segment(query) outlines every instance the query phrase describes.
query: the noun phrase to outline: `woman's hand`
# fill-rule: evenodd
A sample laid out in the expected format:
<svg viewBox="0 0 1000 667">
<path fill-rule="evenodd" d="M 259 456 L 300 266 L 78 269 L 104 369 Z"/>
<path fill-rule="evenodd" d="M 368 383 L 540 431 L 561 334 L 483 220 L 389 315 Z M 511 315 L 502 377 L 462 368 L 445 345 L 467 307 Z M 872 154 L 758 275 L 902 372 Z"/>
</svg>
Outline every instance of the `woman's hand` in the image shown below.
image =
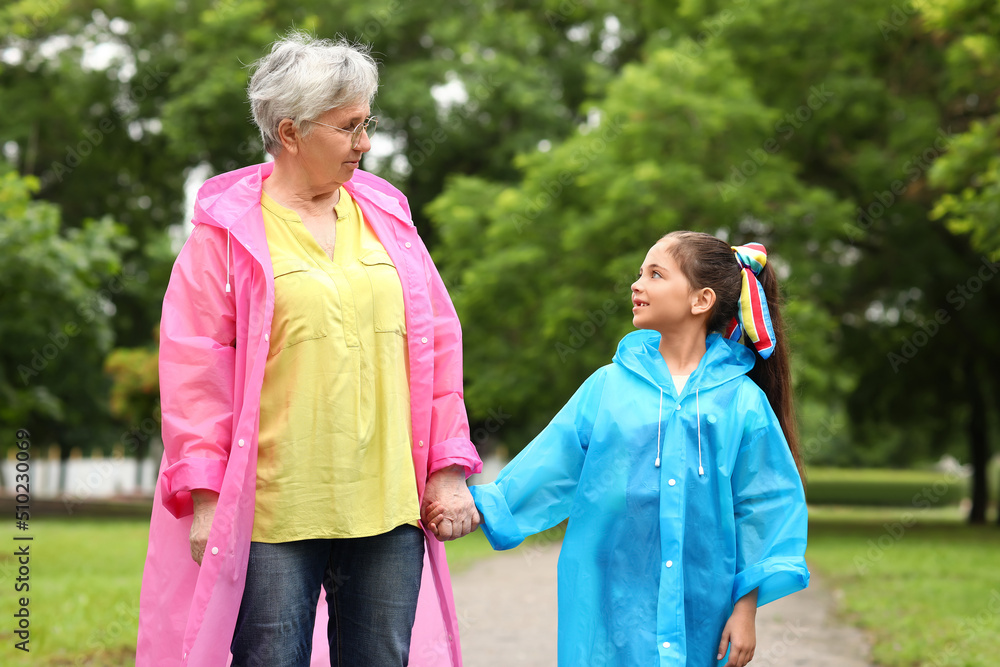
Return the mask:
<svg viewBox="0 0 1000 667">
<path fill-rule="evenodd" d="M 436 472 L 429 477 L 425 488 L 421 514 L 424 525 L 441 541 L 458 539 L 474 531 L 480 525 L 480 516 L 465 481 L 465 471 L 462 466 L 454 465 Z"/>
<path fill-rule="evenodd" d="M 753 658 L 756 644 L 755 625 L 755 618 L 757 607 L 757 589 L 737 601 L 733 612 L 725 626 L 719 647 L 717 660 L 721 660 L 729 647 L 729 657 L 724 667 L 745 667 Z"/>
<path fill-rule="evenodd" d="M 191 492 L 194 509 L 194 516 L 190 533 L 190 541 L 191 555 L 194 561 L 200 566 L 202 562 L 214 516 L 219 497 L 219 494 L 212 491 L 201 489 L 196 489 Z"/>
</svg>

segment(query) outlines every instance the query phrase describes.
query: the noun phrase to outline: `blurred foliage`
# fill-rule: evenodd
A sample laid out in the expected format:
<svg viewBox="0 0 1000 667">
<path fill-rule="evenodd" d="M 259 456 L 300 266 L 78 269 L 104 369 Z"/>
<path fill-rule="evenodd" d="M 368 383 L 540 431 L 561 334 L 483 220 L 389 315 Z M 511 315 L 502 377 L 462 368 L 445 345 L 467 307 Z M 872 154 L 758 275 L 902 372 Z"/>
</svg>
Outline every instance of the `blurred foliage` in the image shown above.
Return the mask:
<svg viewBox="0 0 1000 667">
<path fill-rule="evenodd" d="M 38 446 L 59 442 L 67 453 L 71 446 L 88 446 L 106 406 L 102 396 L 108 387 L 101 370 L 102 360 L 112 346 L 113 294 L 122 290 L 121 255 L 135 244 L 125 233 L 124 228 L 109 219 L 86 220 L 80 228 L 63 229 L 58 206 L 30 198 L 39 185 L 34 177 L 21 177 L 8 170 L 0 175 L 0 313 L 0 422 L 12 430 L 27 427 Z"/>
<path fill-rule="evenodd" d="M 112 378 L 109 399 L 110 413 L 120 427 L 125 427 L 118 440 L 122 455 L 143 459 L 149 454 L 151 439 L 157 440 L 160 421 L 158 359 L 159 327 L 153 333 L 153 346 L 133 348 L 116 348 L 106 357 L 103 370 Z M 141 485 L 141 467 L 136 472 L 136 485 Z"/>
<path fill-rule="evenodd" d="M 803 445 L 813 463 L 903 465 L 952 453 L 983 467 L 982 451 L 969 449 L 973 394 L 995 406 L 1000 365 L 996 329 L 987 326 L 1000 304 L 1000 281 L 992 281 L 998 243 L 998 7 L 987 0 L 942 0 L 936 3 L 818 0 L 802 6 L 774 0 L 443 0 L 438 3 L 244 0 L 19 0 L 0 7 L 0 90 L 12 103 L 0 120 L 0 149 L 18 173 L 38 179 L 36 198 L 57 205 L 69 230 L 106 215 L 127 227 L 133 245 L 120 248 L 125 287 L 108 298 L 109 317 L 91 354 L 98 369 L 110 346 L 141 349 L 155 325 L 184 215 L 185 183 L 263 159 L 244 96 L 249 65 L 291 27 L 368 43 L 382 65 L 377 150 L 364 164 L 402 187 L 449 285 L 465 327 L 467 392 L 474 432 L 516 453 L 594 368 L 609 361 L 629 323 L 629 284 L 646 249 L 663 233 L 684 227 L 767 245 L 784 280 Z M 35 387 L 29 412 L 37 419 L 57 418 L 52 396 L 80 391 L 95 430 L 112 426 L 106 385 L 53 375 Z M 44 330 L 23 350 L 5 357 L 5 375 L 44 342 Z"/>
<path fill-rule="evenodd" d="M 152 413 L 158 397 L 158 351 L 154 348 L 117 348 L 109 354 L 105 362 L 104 369 L 113 379 L 110 395 L 110 408 L 112 416 L 124 420 L 139 420 Z"/>
<path fill-rule="evenodd" d="M 938 201 L 932 212 L 932 218 L 946 220 L 950 229 L 957 234 L 971 234 L 974 245 L 995 262 L 1000 260 L 1000 116 L 995 116 L 987 121 L 973 123 L 968 132 L 958 136 L 947 154 L 936 162 L 931 172 L 932 181 L 937 185 L 948 190 Z"/>
<path fill-rule="evenodd" d="M 786 282 L 791 302 L 814 296 L 801 291 L 815 280 L 831 291 L 842 291 L 845 276 L 834 261 L 840 229 L 851 213 L 826 190 L 806 186 L 795 178 L 794 165 L 780 155 L 765 155 L 758 167 L 746 153 L 772 125 L 775 115 L 761 104 L 725 50 L 707 49 L 698 60 L 684 61 L 682 49 L 657 49 L 645 63 L 630 64 L 609 87 L 605 101 L 590 108 L 590 116 L 601 120 L 581 126 L 570 138 L 547 153 L 526 154 L 518 161 L 525 175 L 521 185 L 499 189 L 481 179 L 457 177 L 429 210 L 442 236 L 435 255 L 446 276 L 459 286 L 454 294 L 468 341 L 476 341 L 467 361 L 467 400 L 474 415 L 498 406 L 516 415 L 532 415 L 525 431 L 534 433 L 591 371 L 609 361 L 618 340 L 631 329 L 630 285 L 650 244 L 670 229 L 688 228 L 704 230 L 736 241 L 753 238 L 771 247 L 775 264 L 798 279 Z M 828 396 L 831 386 L 850 379 L 823 372 L 809 373 L 807 353 L 800 351 L 803 383 Z M 720 184 L 728 175 L 731 164 L 751 164 L 754 180 L 720 197 Z M 808 336 L 794 335 L 800 348 L 816 348 L 820 356 L 832 346 L 825 329 L 817 327 Z M 822 324 L 823 316 L 803 304 L 797 311 L 811 324 Z M 507 362 L 516 349 L 519 363 Z"/>
</svg>

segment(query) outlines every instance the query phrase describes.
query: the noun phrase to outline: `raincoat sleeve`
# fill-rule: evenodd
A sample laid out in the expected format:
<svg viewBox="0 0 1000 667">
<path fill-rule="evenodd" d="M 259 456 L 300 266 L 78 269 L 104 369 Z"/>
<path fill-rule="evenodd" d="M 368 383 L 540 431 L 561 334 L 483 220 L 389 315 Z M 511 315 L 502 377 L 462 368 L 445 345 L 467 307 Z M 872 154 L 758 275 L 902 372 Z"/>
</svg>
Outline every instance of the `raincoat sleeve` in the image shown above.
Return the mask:
<svg viewBox="0 0 1000 667">
<path fill-rule="evenodd" d="M 177 518 L 193 513 L 191 489 L 220 491 L 231 445 L 234 393 L 236 321 L 235 299 L 225 291 L 227 245 L 224 230 L 205 224 L 196 226 L 175 262 L 164 298 L 160 331 L 159 370 L 163 440 L 165 461 L 159 481 L 162 503 Z"/>
<path fill-rule="evenodd" d="M 590 377 L 533 441 L 503 468 L 494 483 L 469 487 L 474 499 L 484 519 L 483 530 L 493 548 L 499 550 L 515 548 L 528 536 L 551 528 L 569 517 L 586 455 L 604 384 L 605 372 L 603 368 Z"/>
<path fill-rule="evenodd" d="M 807 534 L 807 512 L 802 482 L 779 423 L 763 393 L 754 385 L 754 397 L 744 412 L 748 417 L 743 439 L 735 463 L 732 480 L 736 535 L 736 573 L 732 599 L 733 603 L 758 588 L 758 607 L 802 589 L 808 585 L 809 575 L 804 558 Z"/>
<path fill-rule="evenodd" d="M 434 370 L 430 433 L 430 448 L 428 454 L 428 476 L 451 465 L 461 465 L 465 470 L 466 477 L 482 470 L 482 463 L 477 451 L 470 438 L 470 429 L 464 400 L 463 381 L 462 335 L 459 319 L 446 288 L 428 252 L 421 242 L 424 264 L 433 311 L 434 345 Z"/>
</svg>

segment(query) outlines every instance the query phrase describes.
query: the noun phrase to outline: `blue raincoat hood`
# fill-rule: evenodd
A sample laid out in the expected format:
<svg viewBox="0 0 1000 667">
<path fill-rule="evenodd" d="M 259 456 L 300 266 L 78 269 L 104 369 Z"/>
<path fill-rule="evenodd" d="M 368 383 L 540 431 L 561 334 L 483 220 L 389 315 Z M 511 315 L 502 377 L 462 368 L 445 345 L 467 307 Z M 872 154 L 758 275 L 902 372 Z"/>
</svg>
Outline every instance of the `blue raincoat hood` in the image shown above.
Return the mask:
<svg viewBox="0 0 1000 667">
<path fill-rule="evenodd" d="M 494 483 L 471 488 L 485 521 L 483 529 L 495 549 L 513 548 L 527 536 L 569 520 L 559 560 L 559 666 L 564 667 L 683 665 L 702 667 L 720 664 L 715 658 L 724 625 L 738 599 L 757 589 L 759 606 L 806 587 L 809 576 L 804 559 L 807 517 L 802 483 L 778 423 L 762 391 L 746 375 L 756 359 L 751 350 L 716 335 L 708 336 L 706 353 L 678 396 L 659 350 L 659 333 L 637 330 L 621 340 L 613 363 L 594 372 L 537 438 L 506 466 Z"/>
<path fill-rule="evenodd" d="M 706 340 L 706 353 L 684 387 L 684 394 L 710 388 L 745 375 L 754 365 L 755 357 L 752 351 L 740 343 L 728 340 L 717 334 L 710 334 Z M 612 361 L 653 385 L 676 397 L 676 391 L 664 359 L 659 352 L 660 333 L 648 330 L 638 330 L 627 335 L 620 341 Z"/>
</svg>

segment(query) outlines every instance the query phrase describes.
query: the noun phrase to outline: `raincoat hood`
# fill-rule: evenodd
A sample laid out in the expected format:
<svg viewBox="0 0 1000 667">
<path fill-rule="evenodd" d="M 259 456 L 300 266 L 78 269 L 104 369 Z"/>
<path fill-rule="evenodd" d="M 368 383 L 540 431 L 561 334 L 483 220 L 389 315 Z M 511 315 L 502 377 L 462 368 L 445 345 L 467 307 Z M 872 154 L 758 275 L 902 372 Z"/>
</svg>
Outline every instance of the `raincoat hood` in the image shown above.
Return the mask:
<svg viewBox="0 0 1000 667">
<path fill-rule="evenodd" d="M 753 368 L 755 361 L 754 353 L 741 343 L 728 340 L 716 333 L 708 336 L 706 340 L 706 352 L 685 385 L 681 396 L 700 390 L 706 390 L 743 375 Z M 676 397 L 676 391 L 663 358 L 658 349 L 661 338 L 659 332 L 648 330 L 637 330 L 625 336 L 619 343 L 612 362 L 620 366 L 651 384 Z"/>
</svg>

